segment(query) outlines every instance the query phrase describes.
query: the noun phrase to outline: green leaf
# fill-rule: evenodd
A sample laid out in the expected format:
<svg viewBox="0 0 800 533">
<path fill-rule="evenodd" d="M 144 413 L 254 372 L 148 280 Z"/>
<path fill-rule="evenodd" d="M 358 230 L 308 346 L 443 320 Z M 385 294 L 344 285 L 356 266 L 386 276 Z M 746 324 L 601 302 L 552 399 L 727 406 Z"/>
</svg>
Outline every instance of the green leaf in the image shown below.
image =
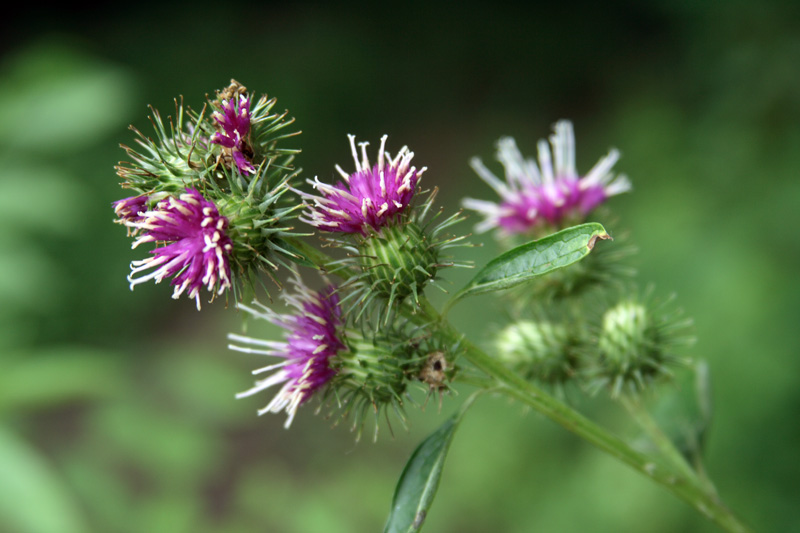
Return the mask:
<svg viewBox="0 0 800 533">
<path fill-rule="evenodd" d="M 0 377 L 0 415 L 14 411 L 51 408 L 74 402 L 84 401 L 111 396 L 119 391 L 124 384 L 123 377 L 126 371 L 124 363 L 116 353 L 79 346 L 61 346 L 45 350 L 41 349 L 34 353 L 5 354 L 0 359 L 3 363 L 4 370 Z"/>
<path fill-rule="evenodd" d="M 611 239 L 603 226 L 597 223 L 588 223 L 562 230 L 547 237 L 521 245 L 493 259 L 460 291 L 445 305 L 445 310 L 450 308 L 455 302 L 464 297 L 487 292 L 506 289 L 526 282 L 540 276 L 570 265 L 580 260 L 590 252 L 598 239 Z"/>
<path fill-rule="evenodd" d="M 5 427 L 0 427 L 0 457 L 2 457 L 3 472 L 0 476 L 0 530 L 33 533 L 78 533 L 88 530 L 78 503 L 51 465 L 38 451 Z"/>
<path fill-rule="evenodd" d="M 679 450 L 688 460 L 693 461 L 702 457 L 706 436 L 712 420 L 712 412 L 711 389 L 708 364 L 704 361 L 699 361 L 692 372 L 681 375 L 676 378 L 677 385 L 670 394 L 663 394 L 654 408 L 653 415 L 659 425 Z"/>
<path fill-rule="evenodd" d="M 388 520 L 383 533 L 411 533 L 420 531 L 437 490 L 447 452 L 456 429 L 466 411 L 472 402 L 474 396 L 465 402 L 463 407 L 417 447 L 405 467 L 397 484 Z"/>
<path fill-rule="evenodd" d="M 22 150 L 38 157 L 55 153 L 71 153 L 101 139 L 104 135 L 121 127 L 130 111 L 134 81 L 126 72 L 113 65 L 102 61 L 67 43 L 45 38 L 4 59 L 2 65 L 3 75 L 0 79 L 0 143 L 15 151 Z M 21 125 L 35 125 L 35 127 L 21 127 Z"/>
</svg>

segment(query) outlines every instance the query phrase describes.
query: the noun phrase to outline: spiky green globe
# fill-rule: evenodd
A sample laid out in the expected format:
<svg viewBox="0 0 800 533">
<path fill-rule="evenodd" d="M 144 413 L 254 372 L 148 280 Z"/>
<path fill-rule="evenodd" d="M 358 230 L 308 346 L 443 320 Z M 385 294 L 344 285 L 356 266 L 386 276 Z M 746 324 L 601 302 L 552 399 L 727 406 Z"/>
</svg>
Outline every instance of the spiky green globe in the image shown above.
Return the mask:
<svg viewBox="0 0 800 533">
<path fill-rule="evenodd" d="M 667 372 L 664 365 L 671 357 L 666 350 L 668 344 L 656 319 L 645 304 L 632 300 L 624 300 L 606 311 L 603 317 L 602 326 L 597 345 L 600 355 L 598 372 L 610 386 L 614 395 L 619 394 L 623 389 L 634 392 L 644 389 L 648 383 L 659 375 Z"/>
<path fill-rule="evenodd" d="M 495 343 L 498 358 L 508 366 L 520 372 L 528 378 L 552 384 L 565 382 L 574 375 L 575 356 L 572 349 L 569 331 L 564 325 L 545 321 L 536 322 L 529 320 L 522 320 L 509 325 L 497 336 Z"/>
<path fill-rule="evenodd" d="M 436 274 L 438 264 L 437 251 L 420 227 L 411 221 L 395 225 L 388 225 L 359 242 L 360 262 L 371 290 L 391 300 L 401 301 L 411 294 L 418 295 L 422 289 Z"/>
<path fill-rule="evenodd" d="M 395 402 L 402 403 L 402 396 L 405 391 L 408 380 L 405 369 L 409 365 L 404 350 L 399 350 L 394 344 L 381 339 L 364 338 L 351 333 L 348 342 L 350 349 L 341 359 L 336 380 L 339 385 L 357 392 L 368 404 L 375 406 Z"/>
</svg>

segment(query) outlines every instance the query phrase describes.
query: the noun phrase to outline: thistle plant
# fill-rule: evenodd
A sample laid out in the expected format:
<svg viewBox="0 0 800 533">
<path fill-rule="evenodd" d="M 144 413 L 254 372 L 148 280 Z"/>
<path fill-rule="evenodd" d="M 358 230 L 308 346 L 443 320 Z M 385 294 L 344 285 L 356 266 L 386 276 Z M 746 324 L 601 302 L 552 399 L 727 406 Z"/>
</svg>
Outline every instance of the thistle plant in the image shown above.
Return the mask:
<svg viewBox="0 0 800 533">
<path fill-rule="evenodd" d="M 497 141 L 497 158 L 506 172 L 503 181 L 477 157 L 470 162 L 476 174 L 499 195 L 499 200 L 464 198 L 463 207 L 479 212 L 476 232 L 493 230 L 505 251 L 479 268 L 468 284 L 452 292 L 440 310 L 427 299 L 426 290 L 452 266 L 473 266 L 469 260 L 452 259 L 453 248 L 470 246 L 466 235 L 450 232 L 465 219 L 460 211 L 448 214 L 435 206 L 437 189 L 422 190 L 422 178 L 436 180 L 436 170 L 414 164 L 414 153 L 405 146 L 390 154 L 387 134 L 382 137 L 373 163 L 368 156 L 369 144 L 349 135 L 353 171 L 335 167 L 342 179 L 330 185 L 317 178 L 301 183 L 292 162 L 297 150 L 281 146 L 296 133 L 284 133 L 292 121 L 272 111 L 276 100 L 256 96 L 235 80 L 196 112 L 176 101 L 176 115 L 165 120 L 153 109 L 154 140 L 136 131 L 138 150 L 124 147 L 132 161 L 116 167 L 124 188 L 134 193 L 112 204 L 117 222 L 125 226 L 135 246 L 153 244 L 149 257 L 131 263 L 130 286 L 171 278 L 174 299 L 185 293 L 197 302 L 225 295 L 242 316 L 252 318 L 249 332 L 229 334 L 229 349 L 266 361 L 253 371 L 256 381 L 237 398 L 271 396 L 257 414 L 286 413 L 285 428 L 305 412 L 323 412 L 337 423 L 345 421 L 359 437 L 370 419 L 374 438 L 395 419 L 407 426 L 412 409 L 423 407 L 431 395 L 437 396 L 440 411 L 452 402 L 462 384 L 477 389 L 412 455 L 398 484 L 385 531 L 419 531 L 431 506 L 449 444 L 470 406 L 484 391 L 503 395 L 531 407 L 662 486 L 728 531 L 748 530 L 722 502 L 702 465 L 702 448 L 682 446 L 648 414 L 648 405 L 679 372 L 692 372 L 704 363 L 690 359 L 691 325 L 671 299 L 659 300 L 649 288 L 641 297 L 631 269 L 625 263 L 631 248 L 620 247 L 596 219 L 609 216 L 609 199 L 632 189 L 629 179 L 612 171 L 621 156 L 614 148 L 583 176 L 575 168 L 575 135 L 570 121 L 557 121 L 550 139 L 538 142 L 538 159 L 525 158 L 510 136 Z M 449 310 L 487 292 L 501 296 L 511 318 L 497 327 L 495 340 L 482 347 L 448 321 Z M 579 412 L 568 400 L 573 394 L 609 396 L 627 411 L 654 445 L 645 453 Z M 280 309 L 278 299 L 265 298 L 251 288 L 264 276 L 291 280 L 281 294 L 289 312 Z M 262 321 L 284 328 L 284 341 L 264 338 L 257 330 Z"/>
</svg>

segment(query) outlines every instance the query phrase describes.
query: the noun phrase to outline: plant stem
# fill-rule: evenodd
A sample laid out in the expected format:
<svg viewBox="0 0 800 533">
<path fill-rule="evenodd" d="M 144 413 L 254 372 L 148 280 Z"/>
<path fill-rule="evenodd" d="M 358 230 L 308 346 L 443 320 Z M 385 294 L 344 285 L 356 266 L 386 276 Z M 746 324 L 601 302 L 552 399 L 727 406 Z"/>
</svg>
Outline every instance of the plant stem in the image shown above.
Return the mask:
<svg viewBox="0 0 800 533">
<path fill-rule="evenodd" d="M 694 472 L 688 477 L 682 468 L 677 472 L 675 465 L 665 466 L 657 463 L 647 456 L 633 449 L 625 442 L 588 419 L 564 403 L 510 370 L 484 352 L 467 339 L 439 314 L 425 298 L 420 297 L 421 312 L 418 317 L 437 324 L 436 330 L 448 344 L 460 344 L 465 357 L 476 367 L 497 381 L 498 390 L 532 407 L 552 420 L 661 485 L 726 530 L 733 533 L 746 533 L 750 531 L 720 500 L 716 494 L 706 489 Z"/>
<path fill-rule="evenodd" d="M 693 479 L 696 483 L 699 479 L 697 472 L 689 465 L 684 457 L 676 448 L 673 443 L 669 438 L 661 429 L 653 419 L 641 401 L 623 394 L 618 399 L 628 412 L 668 461 L 682 472 L 685 477 Z"/>
</svg>

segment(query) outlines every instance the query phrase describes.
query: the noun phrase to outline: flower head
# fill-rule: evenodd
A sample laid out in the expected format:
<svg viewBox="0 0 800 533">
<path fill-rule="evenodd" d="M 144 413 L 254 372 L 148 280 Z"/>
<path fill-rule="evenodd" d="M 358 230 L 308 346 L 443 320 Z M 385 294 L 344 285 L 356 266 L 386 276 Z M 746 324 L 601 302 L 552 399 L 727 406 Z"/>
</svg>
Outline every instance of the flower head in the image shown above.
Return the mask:
<svg viewBox="0 0 800 533">
<path fill-rule="evenodd" d="M 394 220 L 407 209 L 413 198 L 418 180 L 426 168 L 418 169 L 410 164 L 414 154 L 404 146 L 393 159 L 385 149 L 387 135 L 382 136 L 377 163 L 371 167 L 366 152 L 367 142 L 359 143 L 361 154 L 359 158 L 354 135 L 348 135 L 356 170 L 351 174 L 346 173 L 336 164 L 336 169 L 345 180 L 334 185 L 325 184 L 316 179 L 312 183 L 322 196 L 303 195 L 315 205 L 310 206 L 304 221 L 325 231 L 367 235 L 370 229 L 377 231 Z"/>
<path fill-rule="evenodd" d="M 532 159 L 524 159 L 513 138 L 508 137 L 498 140 L 497 158 L 504 166 L 506 178 L 504 183 L 487 169 L 479 158 L 472 158 L 471 165 L 478 175 L 501 196 L 500 204 L 469 198 L 464 199 L 463 205 L 484 215 L 485 219 L 476 228 L 479 232 L 498 227 L 505 234 L 528 233 L 543 226 L 562 228 L 568 224 L 582 221 L 588 213 L 611 196 L 630 190 L 630 182 L 625 176 L 612 174 L 611 169 L 619 158 L 619 152 L 613 149 L 604 157 L 582 178 L 575 170 L 575 143 L 572 122 L 562 120 L 555 124 L 554 133 L 550 138 L 550 147 L 545 139 L 538 142 L 538 164 Z"/>
<path fill-rule="evenodd" d="M 250 174 L 255 172 L 255 168 L 248 158 L 252 156 L 252 149 L 249 145 L 248 140 L 251 125 L 250 106 L 250 101 L 246 95 L 237 95 L 230 99 L 223 99 L 221 103 L 222 113 L 215 111 L 212 116 L 222 130 L 215 133 L 211 138 L 211 142 L 222 146 L 227 149 L 234 162 L 241 172 Z"/>
<path fill-rule="evenodd" d="M 204 285 L 214 296 L 221 294 L 232 285 L 229 257 L 233 247 L 232 242 L 226 232 L 228 220 L 220 214 L 215 204 L 207 200 L 195 189 L 187 188 L 186 192 L 177 197 L 170 196 L 161 201 L 151 210 L 140 212 L 138 216 L 125 222 L 128 227 L 142 232 L 133 244 L 133 249 L 146 242 L 167 243 L 151 251 L 151 257 L 131 263 L 131 273 L 128 277 L 131 288 L 140 283 L 153 279 L 157 283 L 170 276 L 174 276 L 171 284 L 175 286 L 173 298 L 177 298 L 187 290 L 190 298 L 195 298 L 200 309 L 199 291 Z M 149 270 L 146 274 L 139 277 L 133 276 Z"/>
<path fill-rule="evenodd" d="M 276 371 L 265 379 L 257 381 L 254 387 L 237 395 L 237 398 L 247 397 L 278 384 L 284 385 L 267 406 L 258 411 L 259 415 L 269 412 L 277 413 L 285 410 L 288 416 L 285 427 L 289 427 L 300 405 L 307 401 L 314 393 L 329 382 L 337 372 L 332 360 L 345 346 L 342 332 L 343 322 L 339 299 L 334 286 L 329 286 L 319 292 L 310 291 L 298 278 L 295 282 L 297 293 L 285 297 L 286 302 L 297 310 L 297 314 L 279 314 L 255 301 L 255 309 L 239 303 L 239 308 L 286 329 L 286 342 L 274 342 L 231 334 L 229 339 L 249 346 L 232 345 L 228 347 L 239 352 L 260 354 L 282 358 L 281 362 L 255 370 L 253 374 Z"/>
</svg>

